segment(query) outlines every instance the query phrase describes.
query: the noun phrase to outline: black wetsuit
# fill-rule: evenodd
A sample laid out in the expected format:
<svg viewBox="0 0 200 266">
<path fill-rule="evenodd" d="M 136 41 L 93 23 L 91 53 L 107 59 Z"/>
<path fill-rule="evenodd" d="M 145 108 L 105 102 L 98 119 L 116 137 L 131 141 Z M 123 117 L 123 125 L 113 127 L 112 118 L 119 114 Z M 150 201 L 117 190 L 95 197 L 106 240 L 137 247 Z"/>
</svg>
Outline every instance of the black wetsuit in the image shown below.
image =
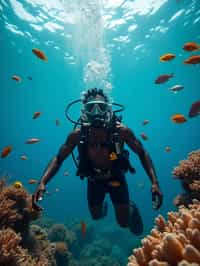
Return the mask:
<svg viewBox="0 0 200 266">
<path fill-rule="evenodd" d="M 88 203 L 91 207 L 95 206 L 100 205 L 103 203 L 105 196 L 108 193 L 110 196 L 111 200 L 113 204 L 129 204 L 129 195 L 127 183 L 125 177 L 125 176 L 122 172 L 118 172 L 118 176 L 110 176 L 112 177 L 107 180 L 99 181 L 93 181 L 93 179 L 88 179 L 87 194 Z M 111 181 L 116 181 L 120 182 L 120 186 L 112 186 L 109 182 Z"/>
</svg>

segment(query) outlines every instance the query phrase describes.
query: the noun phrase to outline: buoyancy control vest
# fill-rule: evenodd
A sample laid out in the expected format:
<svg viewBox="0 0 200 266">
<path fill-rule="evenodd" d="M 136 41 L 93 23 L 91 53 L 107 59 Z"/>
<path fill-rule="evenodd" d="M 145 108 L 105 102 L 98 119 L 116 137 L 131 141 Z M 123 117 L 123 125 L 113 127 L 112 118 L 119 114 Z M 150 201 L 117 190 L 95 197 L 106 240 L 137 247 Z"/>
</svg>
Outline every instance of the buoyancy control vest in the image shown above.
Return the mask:
<svg viewBox="0 0 200 266">
<path fill-rule="evenodd" d="M 109 159 L 113 161 L 111 172 L 116 173 L 120 171 L 124 172 L 125 173 L 129 171 L 132 173 L 136 172 L 134 167 L 131 164 L 129 158 L 129 151 L 125 149 L 121 146 L 119 132 L 119 128 L 117 128 L 117 123 L 120 121 L 115 118 L 112 122 L 110 127 L 108 128 L 109 138 L 108 148 L 110 153 L 110 157 Z M 89 126 L 85 125 L 82 125 L 80 129 L 80 138 L 78 146 L 78 166 L 76 174 L 78 177 L 79 175 L 81 179 L 84 179 L 84 177 L 94 177 L 94 170 L 90 161 L 87 155 L 88 140 Z"/>
</svg>

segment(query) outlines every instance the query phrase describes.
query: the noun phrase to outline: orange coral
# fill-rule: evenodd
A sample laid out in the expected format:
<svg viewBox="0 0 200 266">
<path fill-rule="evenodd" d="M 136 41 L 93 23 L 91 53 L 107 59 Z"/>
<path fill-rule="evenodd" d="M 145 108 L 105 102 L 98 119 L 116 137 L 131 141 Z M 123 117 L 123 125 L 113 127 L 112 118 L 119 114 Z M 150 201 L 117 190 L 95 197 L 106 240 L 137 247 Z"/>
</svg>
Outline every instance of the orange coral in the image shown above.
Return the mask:
<svg viewBox="0 0 200 266">
<path fill-rule="evenodd" d="M 179 207 L 179 212 L 168 212 L 168 221 L 166 221 L 161 215 L 155 219 L 156 224 L 155 228 L 151 232 L 151 234 L 146 237 L 142 240 L 142 247 L 140 248 L 134 249 L 134 255 L 130 256 L 128 266 L 173 266 L 200 265 L 200 201 L 194 200 L 192 205 L 191 203 L 188 208 L 184 207 Z"/>
</svg>

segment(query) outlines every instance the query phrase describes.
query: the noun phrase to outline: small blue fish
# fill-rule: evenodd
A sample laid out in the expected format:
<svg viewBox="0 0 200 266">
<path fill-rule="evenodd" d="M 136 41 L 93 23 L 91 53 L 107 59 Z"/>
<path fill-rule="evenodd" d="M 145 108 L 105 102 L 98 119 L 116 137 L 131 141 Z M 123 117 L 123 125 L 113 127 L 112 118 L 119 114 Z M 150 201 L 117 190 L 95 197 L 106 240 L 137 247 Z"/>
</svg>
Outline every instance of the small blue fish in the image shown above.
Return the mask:
<svg viewBox="0 0 200 266">
<path fill-rule="evenodd" d="M 184 88 L 184 86 L 182 85 L 175 85 L 170 88 L 168 89 L 171 91 L 175 93 L 176 93 Z"/>
</svg>

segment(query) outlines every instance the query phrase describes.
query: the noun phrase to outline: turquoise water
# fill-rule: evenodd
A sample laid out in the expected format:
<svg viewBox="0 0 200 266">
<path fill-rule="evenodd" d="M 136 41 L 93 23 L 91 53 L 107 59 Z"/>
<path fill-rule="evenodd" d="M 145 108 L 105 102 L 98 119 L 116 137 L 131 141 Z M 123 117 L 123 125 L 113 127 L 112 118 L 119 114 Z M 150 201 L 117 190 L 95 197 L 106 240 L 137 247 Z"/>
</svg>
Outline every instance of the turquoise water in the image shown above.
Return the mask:
<svg viewBox="0 0 200 266">
<path fill-rule="evenodd" d="M 199 148 L 200 140 L 200 117 L 188 118 L 189 109 L 192 103 L 200 99 L 199 84 L 200 65 L 186 65 L 182 62 L 192 54 L 200 54 L 199 51 L 191 53 L 182 50 L 184 43 L 192 41 L 200 44 L 200 2 L 196 0 L 140 0 L 130 1 L 114 0 L 64 1 L 58 0 L 52 1 L 42 0 L 6 1 L 0 0 L 0 43 L 1 55 L 0 66 L 0 105 L 1 117 L 0 146 L 1 150 L 8 145 L 13 145 L 13 151 L 5 158 L 0 160 L 0 174 L 10 174 L 12 183 L 19 179 L 30 192 L 34 192 L 34 186 L 27 183 L 30 178 L 39 179 L 48 163 L 53 158 L 71 130 L 73 126 L 65 117 L 65 108 L 70 101 L 80 98 L 81 92 L 93 86 L 104 88 L 114 101 L 124 104 L 126 108 L 123 114 L 123 122 L 131 128 L 139 139 L 142 131 L 150 137 L 148 141 L 142 141 L 153 160 L 164 196 L 164 202 L 160 211 L 153 211 L 151 203 L 150 182 L 135 154 L 131 154 L 131 159 L 137 170 L 136 176 L 127 175 L 130 194 L 141 210 L 146 232 L 152 227 L 155 216 L 160 213 L 166 216 L 167 211 L 173 209 L 173 199 L 181 190 L 180 184 L 171 176 L 172 169 L 191 151 Z M 90 221 L 86 198 L 86 182 L 82 182 L 75 174 L 76 169 L 70 156 L 53 180 L 48 184 L 48 190 L 52 195 L 46 195 L 42 203 L 45 215 L 53 218 L 57 221 L 65 222 L 73 219 Z M 108 217 L 102 221 L 94 222 L 96 231 L 117 228 L 111 204 Z M 161 74 L 174 73 L 174 77 L 166 83 L 159 85 L 154 84 L 154 80 Z M 181 124 L 175 124 L 169 118 L 176 113 L 184 114 L 188 122 Z M 32 53 L 32 48 L 38 48 L 45 52 L 49 62 L 42 61 Z M 160 62 L 159 57 L 166 53 L 174 53 L 177 57 L 169 62 Z M 167 89 L 177 84 L 183 84 L 185 89 L 175 94 Z M 39 143 L 32 145 L 24 144 L 29 137 L 42 139 Z M 75 106 L 71 113 L 74 119 L 79 118 L 80 106 Z M 43 114 L 37 119 L 33 121 L 32 116 L 37 110 Z M 22 78 L 22 82 L 16 82 L 10 78 L 15 74 Z M 125 229 L 119 229 L 128 237 L 134 237 Z M 21 161 L 20 156 L 26 154 L 28 161 Z M 144 127 L 142 123 L 146 118 L 151 122 Z M 164 152 L 167 145 L 173 149 L 168 153 Z M 56 126 L 56 119 L 60 120 L 60 125 Z M 69 176 L 64 176 L 65 171 L 69 171 Z M 55 192 L 55 188 L 59 188 L 59 192 Z M 30 75 L 32 80 L 27 79 Z"/>
</svg>

